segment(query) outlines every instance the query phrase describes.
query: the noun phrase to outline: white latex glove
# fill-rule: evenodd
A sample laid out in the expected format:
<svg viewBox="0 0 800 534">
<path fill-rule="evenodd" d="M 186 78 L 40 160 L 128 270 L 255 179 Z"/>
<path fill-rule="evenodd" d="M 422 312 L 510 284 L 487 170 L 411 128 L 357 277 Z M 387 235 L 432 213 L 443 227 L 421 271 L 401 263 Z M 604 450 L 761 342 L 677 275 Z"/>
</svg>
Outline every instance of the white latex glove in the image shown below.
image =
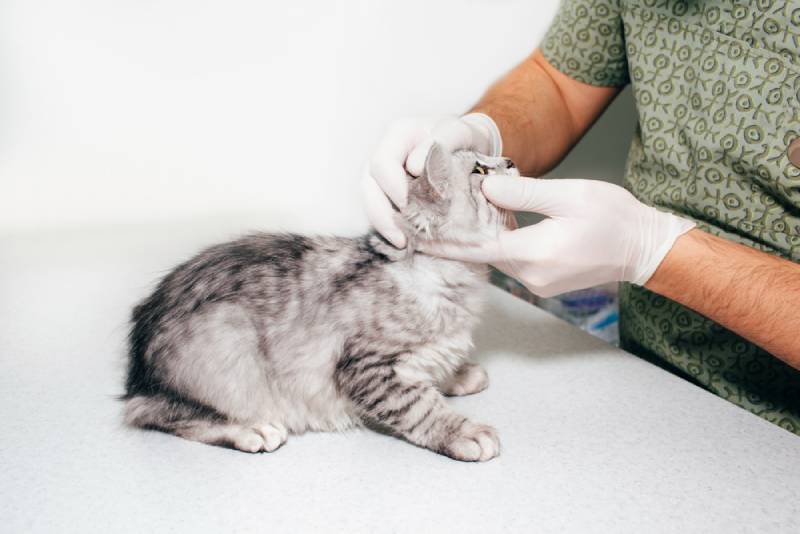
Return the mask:
<svg viewBox="0 0 800 534">
<path fill-rule="evenodd" d="M 616 185 L 592 180 L 566 179 L 549 180 L 498 176 L 490 176 L 483 181 L 482 189 L 488 200 L 502 208 L 540 213 L 549 217 L 538 224 L 501 233 L 498 238 L 473 247 L 444 242 L 422 245 L 424 252 L 461 261 L 489 263 L 523 283 L 532 293 L 546 297 L 610 282 L 625 281 L 643 285 L 648 281 L 678 238 L 695 226 L 694 222 L 656 209 L 641 203 L 626 190 Z"/>
<path fill-rule="evenodd" d="M 497 126 L 491 118 L 483 114 L 475 113 L 460 117 L 402 119 L 394 122 L 379 143 L 364 175 L 362 184 L 368 218 L 373 227 L 399 249 L 406 247 L 406 237 L 394 221 L 394 205 L 400 208 L 405 207 L 407 199 L 407 173 L 417 177 L 422 173 L 426 157 L 434 141 L 448 150 L 469 149 L 491 156 L 499 156 L 502 151 L 502 141 Z"/>
</svg>

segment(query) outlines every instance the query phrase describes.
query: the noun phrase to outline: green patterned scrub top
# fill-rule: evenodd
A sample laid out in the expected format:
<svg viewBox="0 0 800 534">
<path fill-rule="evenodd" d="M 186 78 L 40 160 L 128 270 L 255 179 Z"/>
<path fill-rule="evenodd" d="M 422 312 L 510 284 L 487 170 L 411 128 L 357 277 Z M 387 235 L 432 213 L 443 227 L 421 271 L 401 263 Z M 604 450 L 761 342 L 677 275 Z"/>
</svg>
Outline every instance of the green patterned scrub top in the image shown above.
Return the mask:
<svg viewBox="0 0 800 534">
<path fill-rule="evenodd" d="M 579 81 L 598 86 L 623 86 L 631 82 L 639 118 L 626 169 L 625 185 L 640 201 L 694 220 L 702 230 L 800 263 L 800 169 L 791 164 L 786 150 L 800 133 L 800 1 L 774 0 L 565 0 L 540 49 L 555 68 Z M 800 434 L 800 372 L 694 311 L 637 286 L 622 284 L 620 298 L 620 326 L 622 347 L 689 379 L 720 396 L 792 432 Z M 781 317 L 767 317 L 764 321 L 782 321 Z"/>
</svg>

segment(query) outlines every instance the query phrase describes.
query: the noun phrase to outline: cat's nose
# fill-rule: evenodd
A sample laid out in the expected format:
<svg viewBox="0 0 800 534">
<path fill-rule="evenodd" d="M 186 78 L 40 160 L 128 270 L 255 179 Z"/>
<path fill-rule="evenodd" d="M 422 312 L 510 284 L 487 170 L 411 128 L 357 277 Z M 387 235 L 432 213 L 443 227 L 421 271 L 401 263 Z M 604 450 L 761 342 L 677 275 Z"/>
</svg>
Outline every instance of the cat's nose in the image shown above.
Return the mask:
<svg viewBox="0 0 800 534">
<path fill-rule="evenodd" d="M 506 164 L 506 168 L 509 169 L 517 168 L 516 167 L 514 163 L 510 158 L 505 157 L 503 158 Z"/>
</svg>

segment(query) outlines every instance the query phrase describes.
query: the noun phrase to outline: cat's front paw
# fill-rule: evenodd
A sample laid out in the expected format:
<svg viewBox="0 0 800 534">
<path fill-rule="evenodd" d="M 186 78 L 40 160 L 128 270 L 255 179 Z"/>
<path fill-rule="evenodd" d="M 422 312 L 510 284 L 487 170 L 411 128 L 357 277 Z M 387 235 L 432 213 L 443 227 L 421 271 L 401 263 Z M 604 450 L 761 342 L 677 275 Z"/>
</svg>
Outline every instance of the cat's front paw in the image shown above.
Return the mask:
<svg viewBox="0 0 800 534">
<path fill-rule="evenodd" d="M 487 461 L 499 455 L 500 451 L 500 443 L 495 429 L 487 425 L 477 424 L 467 421 L 444 448 L 442 452 L 451 458 L 462 461 Z"/>
</svg>

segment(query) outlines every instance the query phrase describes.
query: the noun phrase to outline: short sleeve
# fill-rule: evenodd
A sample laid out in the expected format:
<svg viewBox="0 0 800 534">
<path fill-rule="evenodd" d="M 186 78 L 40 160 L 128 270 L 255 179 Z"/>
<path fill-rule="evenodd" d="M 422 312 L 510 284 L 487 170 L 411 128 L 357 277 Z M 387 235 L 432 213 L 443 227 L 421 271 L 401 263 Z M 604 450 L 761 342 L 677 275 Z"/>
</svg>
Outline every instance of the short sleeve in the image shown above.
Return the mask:
<svg viewBox="0 0 800 534">
<path fill-rule="evenodd" d="M 620 0 L 562 0 L 557 16 L 548 31 L 540 48 L 544 56 L 551 65 L 572 78 L 584 83 L 599 86 L 623 86 L 629 83 L 629 79 Z"/>
</svg>

